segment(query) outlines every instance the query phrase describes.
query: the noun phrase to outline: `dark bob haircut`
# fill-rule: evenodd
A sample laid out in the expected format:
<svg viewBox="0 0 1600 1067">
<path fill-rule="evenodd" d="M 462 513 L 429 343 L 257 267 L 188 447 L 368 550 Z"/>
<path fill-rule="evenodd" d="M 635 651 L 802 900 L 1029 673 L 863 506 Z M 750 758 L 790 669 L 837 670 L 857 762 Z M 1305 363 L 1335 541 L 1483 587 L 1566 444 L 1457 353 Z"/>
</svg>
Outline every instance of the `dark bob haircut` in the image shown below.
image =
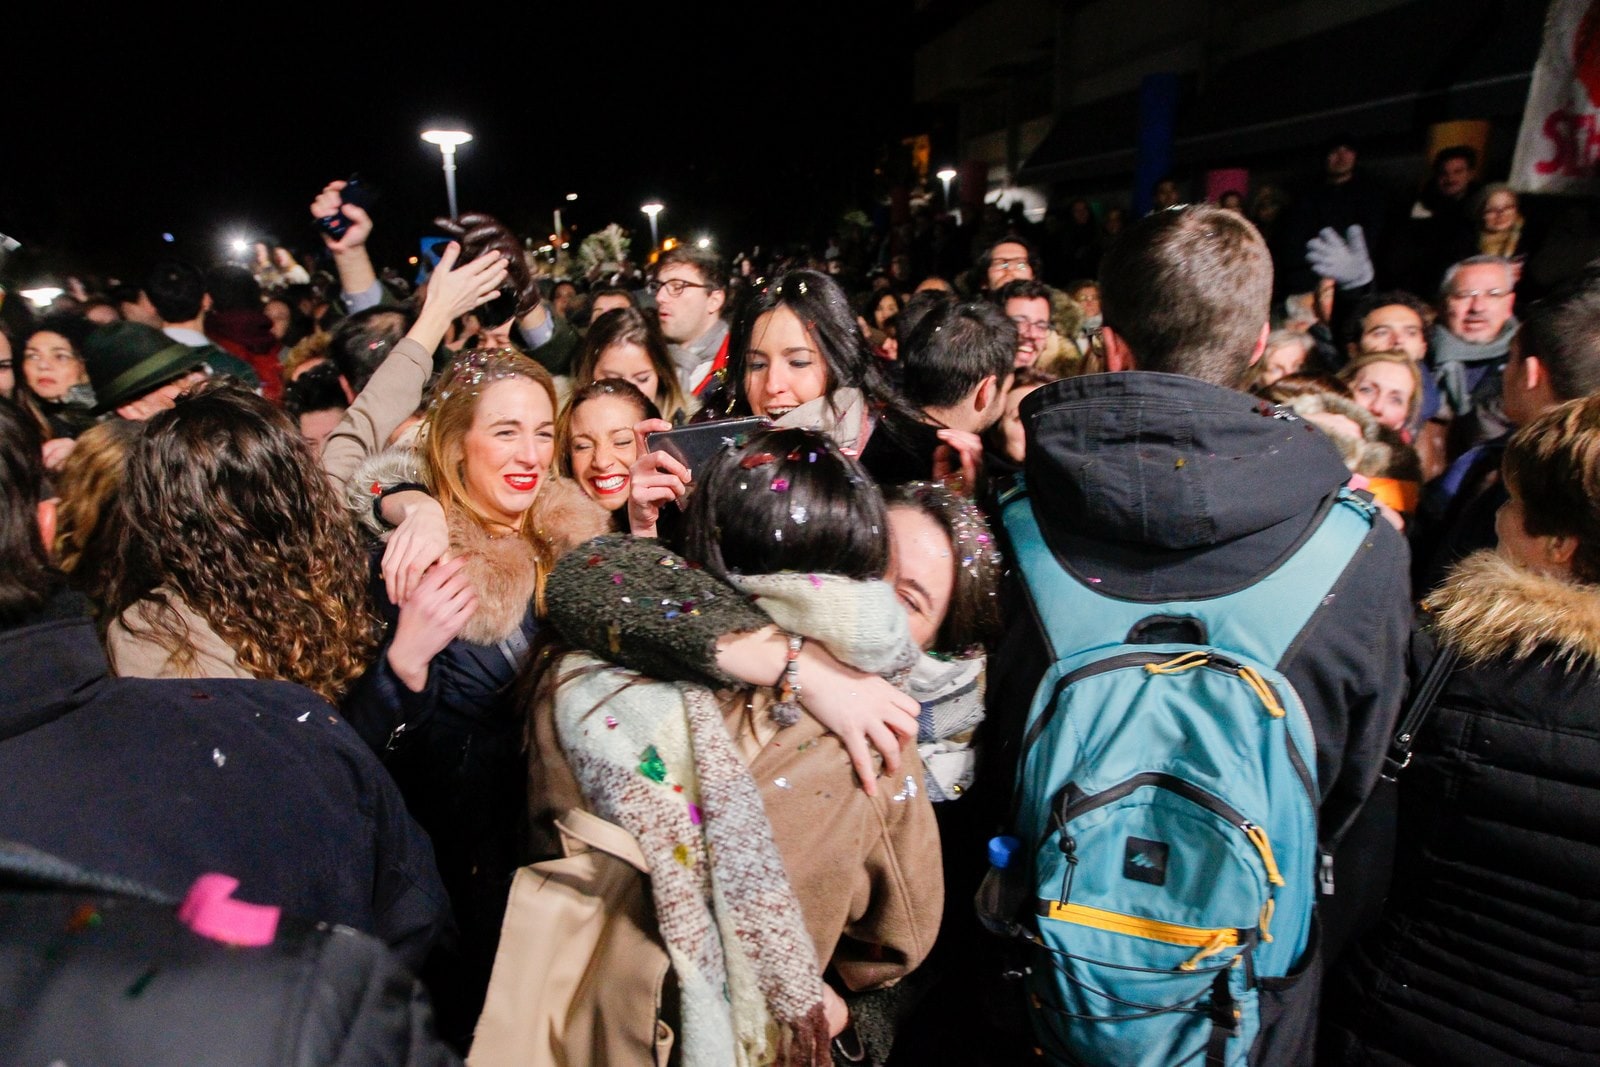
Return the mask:
<svg viewBox="0 0 1600 1067">
<path fill-rule="evenodd" d="M 826 434 L 802 429 L 772 429 L 751 435 L 743 445 L 724 449 L 704 467 L 687 504 L 685 556 L 718 577 L 774 573 L 781 571 L 824 573 L 859 579 L 882 578 L 888 566 L 885 507 L 879 488 L 854 459 L 844 456 Z"/>
</svg>

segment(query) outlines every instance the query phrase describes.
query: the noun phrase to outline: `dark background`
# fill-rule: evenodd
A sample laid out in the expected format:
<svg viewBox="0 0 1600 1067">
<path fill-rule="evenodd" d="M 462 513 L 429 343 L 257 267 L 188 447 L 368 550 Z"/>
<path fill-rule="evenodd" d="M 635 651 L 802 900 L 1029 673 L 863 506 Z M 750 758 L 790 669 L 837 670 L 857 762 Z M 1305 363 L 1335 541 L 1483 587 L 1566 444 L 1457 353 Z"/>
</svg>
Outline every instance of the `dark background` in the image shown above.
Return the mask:
<svg viewBox="0 0 1600 1067">
<path fill-rule="evenodd" d="M 402 264 L 447 205 L 438 150 L 417 137 L 430 124 L 460 124 L 477 138 L 458 152 L 460 208 L 498 214 L 523 236 L 546 237 L 556 207 L 585 234 L 614 221 L 635 230 L 635 251 L 648 244 L 648 224 L 637 207 L 651 197 L 663 200 L 662 237 L 712 235 L 721 251 L 824 238 L 844 209 L 869 206 L 908 121 L 911 89 L 909 2 L 856 4 L 595 4 L 507 13 L 469 5 L 435 6 L 416 18 L 370 8 L 215 7 L 186 16 L 113 17 L 61 7 L 37 26 L 8 15 L 0 159 L 0 230 L 25 244 L 4 272 L 14 287 L 66 270 L 135 276 L 154 258 L 173 254 L 204 264 L 225 255 L 231 237 L 265 238 L 299 249 L 318 245 L 305 207 L 325 182 L 358 172 L 382 190 L 373 249 L 379 263 Z"/>
</svg>

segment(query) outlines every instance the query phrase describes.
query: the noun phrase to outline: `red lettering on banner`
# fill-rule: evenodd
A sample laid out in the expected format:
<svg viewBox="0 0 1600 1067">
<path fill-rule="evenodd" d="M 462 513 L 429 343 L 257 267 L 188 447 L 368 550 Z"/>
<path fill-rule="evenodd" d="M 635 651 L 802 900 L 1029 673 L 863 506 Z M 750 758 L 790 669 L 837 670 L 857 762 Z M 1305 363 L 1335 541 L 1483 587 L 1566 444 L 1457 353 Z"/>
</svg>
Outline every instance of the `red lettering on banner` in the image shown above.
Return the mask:
<svg viewBox="0 0 1600 1067">
<path fill-rule="evenodd" d="M 1589 113 L 1578 115 L 1564 108 L 1549 114 L 1542 127 L 1543 134 L 1550 142 L 1554 153 L 1552 158 L 1535 162 L 1534 169 L 1540 175 L 1559 175 L 1563 177 L 1589 177 L 1594 175 L 1600 155 L 1600 128 L 1596 115 Z"/>
</svg>

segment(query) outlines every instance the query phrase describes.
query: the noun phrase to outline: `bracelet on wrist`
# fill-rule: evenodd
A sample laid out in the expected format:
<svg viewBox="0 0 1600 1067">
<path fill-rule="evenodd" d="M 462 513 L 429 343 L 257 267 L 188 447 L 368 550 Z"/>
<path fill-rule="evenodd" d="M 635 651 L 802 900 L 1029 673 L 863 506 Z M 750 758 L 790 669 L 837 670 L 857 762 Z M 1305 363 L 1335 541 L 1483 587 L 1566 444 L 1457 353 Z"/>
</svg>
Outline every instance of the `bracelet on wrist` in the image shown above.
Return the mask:
<svg viewBox="0 0 1600 1067">
<path fill-rule="evenodd" d="M 788 636 L 788 651 L 783 673 L 778 682 L 779 692 L 778 699 L 771 707 L 769 714 L 773 721 L 784 727 L 793 725 L 799 721 L 801 716 L 800 698 L 802 687 L 798 679 L 798 659 L 804 643 L 804 636 L 792 634 Z"/>
<path fill-rule="evenodd" d="M 412 482 L 403 482 L 388 486 L 384 486 L 380 483 L 374 482 L 371 488 L 373 495 L 373 514 L 380 526 L 392 528 L 396 525 L 386 521 L 382 513 L 382 505 L 385 499 L 391 495 L 400 492 L 414 491 L 428 494 L 427 486 Z"/>
</svg>

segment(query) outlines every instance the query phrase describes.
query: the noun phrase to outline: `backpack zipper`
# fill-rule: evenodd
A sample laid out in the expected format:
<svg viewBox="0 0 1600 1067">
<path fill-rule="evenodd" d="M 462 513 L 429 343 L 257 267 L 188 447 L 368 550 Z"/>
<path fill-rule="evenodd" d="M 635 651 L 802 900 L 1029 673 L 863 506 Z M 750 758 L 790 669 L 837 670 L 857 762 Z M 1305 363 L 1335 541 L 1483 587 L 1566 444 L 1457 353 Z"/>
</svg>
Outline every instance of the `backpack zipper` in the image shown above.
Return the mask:
<svg viewBox="0 0 1600 1067">
<path fill-rule="evenodd" d="M 1144 772 L 1093 795 L 1083 795 L 1072 782 L 1065 786 L 1058 794 L 1058 808 L 1053 818 L 1056 829 L 1062 836 L 1062 849 L 1075 861 L 1075 847 L 1069 848 L 1074 842 L 1067 832 L 1067 824 L 1089 812 L 1121 799 L 1146 786 L 1155 786 L 1176 794 L 1208 810 L 1243 833 L 1259 855 L 1271 886 L 1282 886 L 1286 884 L 1277 865 L 1266 832 L 1234 809 L 1208 792 L 1177 776 L 1158 772 Z"/>
<path fill-rule="evenodd" d="M 1203 959 L 1242 943 L 1241 932 L 1234 928 L 1198 928 L 1060 901 L 1041 901 L 1039 911 L 1044 917 L 1104 931 L 1198 949 L 1197 953 L 1179 965 L 1181 971 L 1194 971 Z"/>
</svg>

